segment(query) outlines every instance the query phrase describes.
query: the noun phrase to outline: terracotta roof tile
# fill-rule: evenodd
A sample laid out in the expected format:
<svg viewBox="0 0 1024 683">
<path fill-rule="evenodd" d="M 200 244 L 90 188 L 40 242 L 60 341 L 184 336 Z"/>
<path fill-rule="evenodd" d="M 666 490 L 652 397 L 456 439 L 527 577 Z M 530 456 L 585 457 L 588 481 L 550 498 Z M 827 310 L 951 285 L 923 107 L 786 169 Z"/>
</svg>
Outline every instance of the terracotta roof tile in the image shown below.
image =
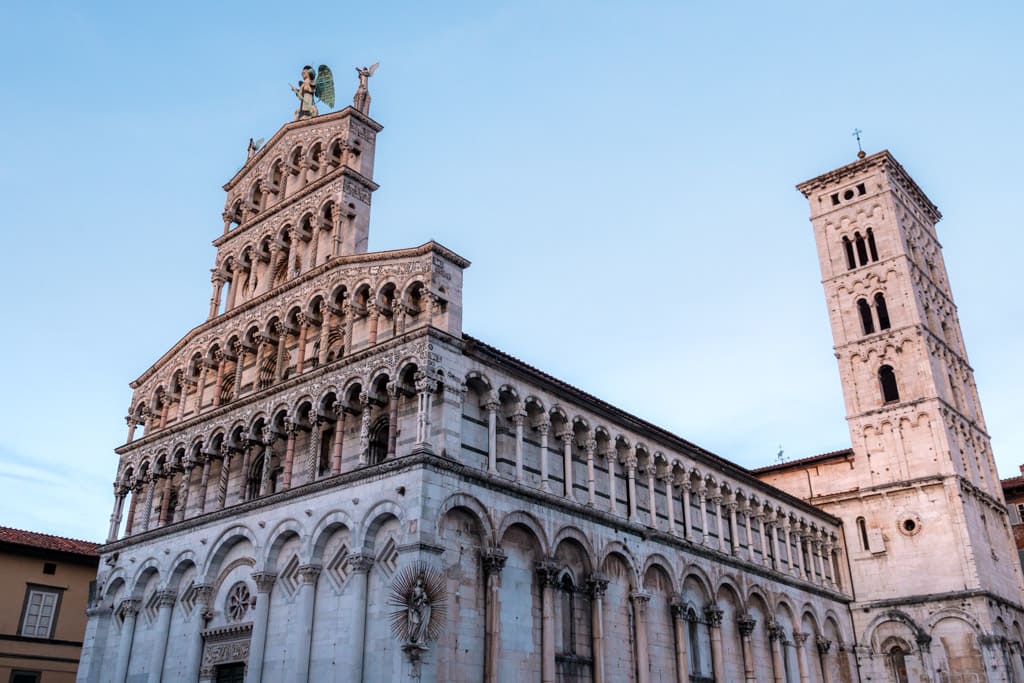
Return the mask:
<svg viewBox="0 0 1024 683">
<path fill-rule="evenodd" d="M 762 474 L 771 472 L 777 470 L 783 470 L 792 467 L 798 467 L 811 464 L 815 462 L 828 460 L 832 459 L 849 457 L 853 455 L 852 449 L 847 448 L 821 454 L 793 460 L 786 461 L 750 470 L 754 474 Z"/>
<path fill-rule="evenodd" d="M 100 544 L 91 542 L 6 527 L 0 527 L 0 543 L 5 543 L 61 552 L 95 557 L 99 556 L 97 549 Z"/>
</svg>

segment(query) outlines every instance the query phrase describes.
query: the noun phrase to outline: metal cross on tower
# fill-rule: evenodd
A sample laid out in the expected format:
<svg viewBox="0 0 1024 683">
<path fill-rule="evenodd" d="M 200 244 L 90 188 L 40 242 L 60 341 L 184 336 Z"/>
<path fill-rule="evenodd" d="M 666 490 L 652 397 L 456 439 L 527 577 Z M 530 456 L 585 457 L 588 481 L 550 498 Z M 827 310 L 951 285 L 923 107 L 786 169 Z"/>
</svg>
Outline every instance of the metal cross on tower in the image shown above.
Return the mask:
<svg viewBox="0 0 1024 683">
<path fill-rule="evenodd" d="M 858 152 L 857 156 L 862 159 L 866 156 L 862 148 L 861 143 L 861 139 L 860 137 L 863 131 L 859 128 L 855 128 L 852 134 L 857 140 L 858 148 Z"/>
</svg>

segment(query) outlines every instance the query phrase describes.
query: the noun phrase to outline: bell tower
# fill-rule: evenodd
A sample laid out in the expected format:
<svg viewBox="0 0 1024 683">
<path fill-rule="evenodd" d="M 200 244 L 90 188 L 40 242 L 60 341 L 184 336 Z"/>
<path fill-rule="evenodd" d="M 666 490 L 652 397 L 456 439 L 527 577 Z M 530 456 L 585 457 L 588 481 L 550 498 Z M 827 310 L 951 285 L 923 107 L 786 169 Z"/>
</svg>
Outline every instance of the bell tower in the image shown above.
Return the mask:
<svg viewBox="0 0 1024 683">
<path fill-rule="evenodd" d="M 760 471 L 760 478 L 801 497 L 842 519 L 855 599 L 851 609 L 858 639 L 857 653 L 862 675 L 874 680 L 908 680 L 892 672 L 907 668 L 910 680 L 1014 680 L 1023 680 L 1024 664 L 1012 623 L 1022 623 L 1022 578 L 971 367 L 967 357 L 935 227 L 942 214 L 889 151 L 882 151 L 797 185 L 809 202 L 853 448 Z"/>
</svg>

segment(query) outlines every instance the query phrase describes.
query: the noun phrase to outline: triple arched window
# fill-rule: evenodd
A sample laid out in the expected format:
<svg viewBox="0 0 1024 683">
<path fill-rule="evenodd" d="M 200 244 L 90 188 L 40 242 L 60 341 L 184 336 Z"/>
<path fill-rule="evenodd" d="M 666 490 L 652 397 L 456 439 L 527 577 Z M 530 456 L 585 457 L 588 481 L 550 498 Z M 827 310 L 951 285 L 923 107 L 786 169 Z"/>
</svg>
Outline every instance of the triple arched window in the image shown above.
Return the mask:
<svg viewBox="0 0 1024 683">
<path fill-rule="evenodd" d="M 872 228 L 868 228 L 863 234 L 859 231 L 855 232 L 852 239 L 847 235 L 842 238 L 848 269 L 851 270 L 859 266 L 863 266 L 878 260 L 878 252 Z"/>
</svg>

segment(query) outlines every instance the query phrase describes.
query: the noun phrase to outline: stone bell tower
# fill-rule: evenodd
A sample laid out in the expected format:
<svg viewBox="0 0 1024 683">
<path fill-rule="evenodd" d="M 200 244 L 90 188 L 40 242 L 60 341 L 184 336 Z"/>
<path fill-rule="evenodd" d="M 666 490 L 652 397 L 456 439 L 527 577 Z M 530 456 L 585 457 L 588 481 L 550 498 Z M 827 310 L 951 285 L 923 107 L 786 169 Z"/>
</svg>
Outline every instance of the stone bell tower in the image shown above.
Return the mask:
<svg viewBox="0 0 1024 683">
<path fill-rule="evenodd" d="M 907 670 L 911 680 L 960 680 L 956 675 L 992 680 L 1021 680 L 1020 635 L 1010 625 L 1019 620 L 1022 582 L 992 452 L 935 229 L 942 214 L 889 152 L 882 151 L 797 185 L 809 201 L 853 449 L 765 472 L 762 478 L 808 500 L 843 519 L 856 601 L 851 607 L 858 634 L 858 660 L 870 680 L 908 680 L 896 672 Z"/>
</svg>

